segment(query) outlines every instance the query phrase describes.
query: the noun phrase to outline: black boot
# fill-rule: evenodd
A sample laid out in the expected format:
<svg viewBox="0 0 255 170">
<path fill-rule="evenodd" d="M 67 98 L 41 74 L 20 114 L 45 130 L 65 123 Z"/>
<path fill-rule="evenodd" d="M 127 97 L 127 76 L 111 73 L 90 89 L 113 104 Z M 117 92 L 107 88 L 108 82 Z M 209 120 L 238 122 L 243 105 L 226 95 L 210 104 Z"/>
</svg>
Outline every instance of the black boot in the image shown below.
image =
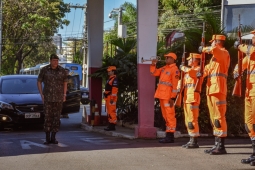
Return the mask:
<svg viewBox="0 0 255 170">
<path fill-rule="evenodd" d="M 43 143 L 47 145 L 48 144 L 50 144 L 50 132 L 46 132 L 46 141 Z"/>
<path fill-rule="evenodd" d="M 197 142 L 197 137 L 190 137 L 190 140 L 187 144 L 183 145 L 182 146 L 182 147 L 187 149 L 194 148 L 199 148 L 199 146 Z"/>
<path fill-rule="evenodd" d="M 174 143 L 174 133 L 172 132 L 166 132 L 166 137 L 164 138 L 159 140 L 159 143 Z"/>
<path fill-rule="evenodd" d="M 204 150 L 204 153 L 210 154 L 212 150 L 213 152 L 214 148 L 215 150 L 218 144 L 218 138 L 220 137 L 215 137 L 215 145 L 210 149 Z"/>
<path fill-rule="evenodd" d="M 115 128 L 115 124 L 111 123 L 107 126 L 109 127 L 104 128 L 105 131 L 115 131 L 116 129 Z"/>
<path fill-rule="evenodd" d="M 218 143 L 215 149 L 210 152 L 211 155 L 218 155 L 227 154 L 226 150 L 225 149 L 225 137 L 219 137 L 218 139 Z"/>
<path fill-rule="evenodd" d="M 54 144 L 58 144 L 58 142 L 55 137 L 56 136 L 56 132 L 52 132 L 51 135 L 51 143 Z"/>
<path fill-rule="evenodd" d="M 250 155 L 250 157 L 246 159 L 242 159 L 241 162 L 241 163 L 246 164 L 250 164 L 251 166 L 255 166 L 255 161 L 254 163 L 255 159 L 255 140 L 252 140 L 252 143 L 253 153 L 254 154 Z"/>
<path fill-rule="evenodd" d="M 189 142 L 183 145 L 182 144 L 182 148 L 186 148 L 186 146 L 190 143 L 192 138 L 190 136 L 190 140 L 188 141 Z"/>
</svg>

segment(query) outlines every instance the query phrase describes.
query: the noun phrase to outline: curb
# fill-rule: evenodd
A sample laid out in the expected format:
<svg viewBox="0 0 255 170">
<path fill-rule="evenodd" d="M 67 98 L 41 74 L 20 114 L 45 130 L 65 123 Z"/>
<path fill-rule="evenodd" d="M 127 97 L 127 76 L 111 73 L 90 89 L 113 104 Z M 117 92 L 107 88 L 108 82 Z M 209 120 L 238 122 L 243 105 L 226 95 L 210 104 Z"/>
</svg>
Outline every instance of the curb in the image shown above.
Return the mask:
<svg viewBox="0 0 255 170">
<path fill-rule="evenodd" d="M 130 139 L 135 139 L 137 138 L 133 135 L 129 135 L 118 132 L 112 131 L 106 131 L 102 129 L 97 128 L 99 127 L 94 127 L 84 123 L 81 123 L 81 128 L 88 131 L 96 132 L 110 136 L 119 137 Z"/>
</svg>

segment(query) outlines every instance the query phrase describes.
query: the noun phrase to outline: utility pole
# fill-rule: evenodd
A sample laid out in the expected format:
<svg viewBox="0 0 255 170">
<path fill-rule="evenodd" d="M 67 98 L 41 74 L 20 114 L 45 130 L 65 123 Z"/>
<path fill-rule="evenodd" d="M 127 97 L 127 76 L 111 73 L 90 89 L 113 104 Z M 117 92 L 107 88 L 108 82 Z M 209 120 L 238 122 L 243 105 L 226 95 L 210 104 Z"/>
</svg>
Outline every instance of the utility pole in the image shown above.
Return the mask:
<svg viewBox="0 0 255 170">
<path fill-rule="evenodd" d="M 3 22 L 2 20 L 3 16 L 2 18 L 3 12 L 3 4 L 2 0 L 0 0 L 0 74 L 2 71 L 2 24 Z"/>
<path fill-rule="evenodd" d="M 83 47 L 84 53 L 82 67 L 83 68 L 82 75 L 82 86 L 87 87 L 87 82 L 88 84 L 87 79 L 87 31 L 86 16 L 86 12 L 87 4 L 81 5 L 78 4 L 74 5 L 70 5 L 69 3 L 69 7 L 72 8 L 81 8 L 82 10 L 85 9 L 84 16 L 84 34 L 82 39 L 68 38 L 66 38 L 70 41 L 74 41 L 75 45 L 75 50 L 74 50 L 76 54 L 76 44 L 77 40 L 83 40 Z"/>
<path fill-rule="evenodd" d="M 112 18 L 112 14 L 118 12 L 118 37 L 122 38 L 126 38 L 127 36 L 127 32 L 126 34 L 127 30 L 127 26 L 122 24 L 122 14 L 124 9 L 121 7 L 119 8 L 113 8 L 113 9 L 109 14 L 109 18 Z"/>
<path fill-rule="evenodd" d="M 87 7 L 87 4 L 85 4 L 84 7 L 85 7 L 84 14 L 84 33 L 83 37 L 84 41 L 83 47 L 84 53 L 83 59 L 83 63 L 82 68 L 83 66 L 83 71 L 82 86 L 87 87 L 88 87 L 88 83 L 87 78 L 88 78 L 87 73 L 88 75 L 88 71 L 87 68 L 88 70 L 87 59 L 88 46 L 87 42 L 88 44 L 87 36 L 88 38 L 87 33 L 87 9 L 86 11 Z"/>
</svg>

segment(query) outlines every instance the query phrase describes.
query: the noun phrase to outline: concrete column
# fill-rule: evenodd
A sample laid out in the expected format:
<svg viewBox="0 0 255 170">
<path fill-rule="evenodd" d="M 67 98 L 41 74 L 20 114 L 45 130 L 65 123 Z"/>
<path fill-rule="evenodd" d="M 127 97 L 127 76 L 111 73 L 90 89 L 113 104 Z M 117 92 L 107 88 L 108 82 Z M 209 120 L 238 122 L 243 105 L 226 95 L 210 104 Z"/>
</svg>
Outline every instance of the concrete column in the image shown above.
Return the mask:
<svg viewBox="0 0 255 170">
<path fill-rule="evenodd" d="M 154 104 L 155 82 L 155 77 L 151 76 L 149 70 L 150 62 L 141 63 L 141 58 L 149 59 L 153 56 L 156 56 L 157 44 L 157 33 L 158 11 L 158 0 L 137 0 L 138 18 L 138 39 L 137 37 L 138 45 L 138 101 L 139 105 L 138 110 L 138 125 L 135 130 L 136 137 L 143 138 L 156 138 L 156 129 L 154 126 Z"/>
<path fill-rule="evenodd" d="M 102 66 L 103 48 L 103 37 L 104 15 L 104 0 L 87 0 L 87 15 L 88 47 L 88 62 L 87 60 L 88 66 L 88 74 L 92 74 Z M 102 79 L 100 78 L 89 78 L 88 80 L 89 90 L 90 94 L 89 95 L 90 99 L 94 99 L 98 105 L 99 107 L 99 113 L 101 113 L 102 97 Z"/>
</svg>

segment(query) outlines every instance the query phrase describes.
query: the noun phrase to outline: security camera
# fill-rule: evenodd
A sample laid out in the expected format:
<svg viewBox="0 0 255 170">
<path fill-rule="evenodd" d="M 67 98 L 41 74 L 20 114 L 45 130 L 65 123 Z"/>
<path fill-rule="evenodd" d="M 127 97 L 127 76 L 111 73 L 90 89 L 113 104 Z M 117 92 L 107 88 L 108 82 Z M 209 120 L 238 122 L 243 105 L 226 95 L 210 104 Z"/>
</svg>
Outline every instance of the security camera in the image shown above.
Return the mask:
<svg viewBox="0 0 255 170">
<path fill-rule="evenodd" d="M 112 13 L 109 13 L 108 17 L 111 18 L 112 18 Z"/>
</svg>

